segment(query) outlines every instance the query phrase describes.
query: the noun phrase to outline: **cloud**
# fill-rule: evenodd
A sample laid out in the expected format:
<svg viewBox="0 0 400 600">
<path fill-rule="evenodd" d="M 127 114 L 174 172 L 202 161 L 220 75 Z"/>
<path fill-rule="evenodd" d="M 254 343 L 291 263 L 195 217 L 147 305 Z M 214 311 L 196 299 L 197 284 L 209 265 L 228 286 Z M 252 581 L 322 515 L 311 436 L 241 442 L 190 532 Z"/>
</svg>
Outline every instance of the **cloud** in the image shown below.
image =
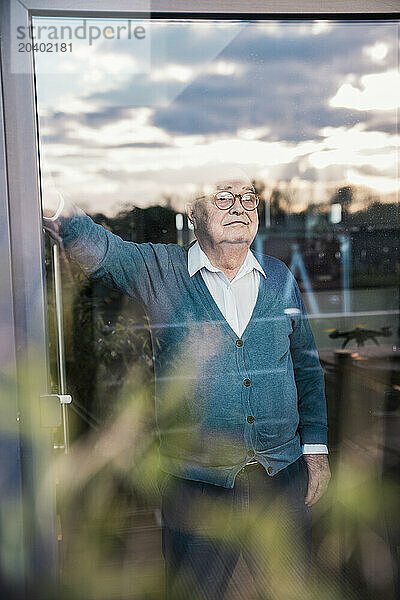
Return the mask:
<svg viewBox="0 0 400 600">
<path fill-rule="evenodd" d="M 362 48 L 371 46 L 371 38 L 382 38 L 382 31 L 375 25 L 365 24 L 333 25 L 318 36 L 297 35 L 298 23 L 279 26 L 282 36 L 271 35 L 270 27 L 262 24 L 242 30 L 220 54 L 218 60 L 241 66 L 240 76 L 229 78 L 213 77 L 201 74 L 189 83 L 171 103 L 158 109 L 154 114 L 154 124 L 175 134 L 192 134 L 233 133 L 235 128 L 268 127 L 272 138 L 292 141 L 309 139 L 318 135 L 318 130 L 323 126 L 355 125 L 358 121 L 367 121 L 370 116 L 361 106 L 338 109 L 329 103 L 348 75 L 350 66 L 356 72 L 367 73 L 376 68 Z M 385 64 L 395 64 L 395 29 L 384 45 L 389 48 Z M 303 25 L 310 32 L 313 27 L 312 23 Z M 386 35 L 390 32 L 385 28 Z"/>
<path fill-rule="evenodd" d="M 386 57 L 389 51 L 389 47 L 387 43 L 377 41 L 373 45 L 364 47 L 363 50 L 366 55 L 374 62 L 381 63 Z"/>
<path fill-rule="evenodd" d="M 396 161 L 395 111 L 370 109 L 372 96 L 395 66 L 396 38 L 394 29 L 375 24 L 330 23 L 327 27 L 313 23 L 257 23 L 245 24 L 197 23 L 151 24 L 152 68 L 146 72 L 137 57 L 116 67 L 116 78 L 108 82 L 104 76 L 84 76 L 87 60 L 84 55 L 57 79 L 39 79 L 40 134 L 49 147 L 51 161 L 62 189 L 72 190 L 75 198 L 111 214 L 111 207 L 125 201 L 143 206 L 158 201 L 166 193 L 181 200 L 210 173 L 224 164 L 247 166 L 253 177 L 264 177 L 270 185 L 279 181 L 310 182 L 347 182 L 349 177 L 389 190 L 395 177 Z M 105 69 L 106 75 L 118 61 L 118 52 L 107 59 Z M 101 68 L 102 50 L 90 68 Z M 342 94 L 345 85 L 351 86 L 352 100 Z M 130 49 L 121 41 L 121 57 Z M 124 64 L 131 73 L 125 78 Z"/>
<path fill-rule="evenodd" d="M 153 68 L 149 75 L 151 81 L 176 81 L 185 83 L 190 81 L 201 75 L 216 75 L 226 77 L 238 76 L 241 70 L 241 66 L 231 61 L 217 60 L 215 61 L 204 65 L 190 66 L 183 64 L 170 63 L 166 66 L 158 68 Z"/>
<path fill-rule="evenodd" d="M 376 67 L 366 49 L 371 47 L 371 39 L 387 48 L 386 64 L 394 61 L 395 41 L 394 29 L 375 24 L 339 24 L 309 21 L 301 23 L 217 23 L 213 22 L 183 23 L 149 23 L 151 38 L 151 70 L 139 64 L 126 81 L 120 81 L 116 87 L 111 82 L 90 81 L 91 89 L 86 98 L 100 108 L 106 106 L 154 106 L 154 125 L 174 135 L 208 135 L 223 133 L 234 134 L 236 123 L 239 128 L 268 127 L 270 137 L 289 141 L 304 140 L 314 137 L 322 126 L 354 125 L 358 121 L 368 121 L 368 112 L 353 108 L 340 110 L 329 105 L 329 100 L 334 96 L 348 74 L 349 63 L 355 72 L 368 73 Z M 118 64 L 118 57 L 111 54 L 104 70 L 108 77 L 113 64 Z M 96 49 L 95 70 L 101 65 L 104 48 Z M 123 64 L 128 47 L 122 39 L 120 47 Z M 76 72 L 77 85 L 81 83 Z"/>
<path fill-rule="evenodd" d="M 349 169 L 346 174 L 348 182 L 354 185 L 359 185 L 367 187 L 376 191 L 382 194 L 388 194 L 400 191 L 400 182 L 398 178 L 393 178 L 381 176 L 374 176 L 363 174 L 353 170 Z"/>
<path fill-rule="evenodd" d="M 392 110 L 400 107 L 400 73 L 396 70 L 390 70 L 382 73 L 364 75 L 359 78 L 359 84 L 357 88 L 352 83 L 343 83 L 338 90 L 334 97 L 330 99 L 329 105 L 335 108 L 345 108 L 359 111 L 382 110 Z"/>
<path fill-rule="evenodd" d="M 325 128 L 320 132 L 325 139 L 316 152 L 311 153 L 308 159 L 310 165 L 315 168 L 320 169 L 333 165 L 361 166 L 368 165 L 382 169 L 397 169 L 397 149 L 400 139 L 398 135 L 392 135 L 379 131 L 366 131 L 361 123 L 353 127 Z"/>
</svg>

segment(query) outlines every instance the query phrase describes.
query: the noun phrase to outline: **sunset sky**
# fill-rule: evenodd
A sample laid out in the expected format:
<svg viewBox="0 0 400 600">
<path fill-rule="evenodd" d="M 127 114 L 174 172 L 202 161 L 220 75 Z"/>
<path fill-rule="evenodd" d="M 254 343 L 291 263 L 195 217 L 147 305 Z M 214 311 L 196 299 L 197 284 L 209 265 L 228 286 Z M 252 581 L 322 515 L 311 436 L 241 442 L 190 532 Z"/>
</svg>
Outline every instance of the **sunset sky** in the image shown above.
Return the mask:
<svg viewBox="0 0 400 600">
<path fill-rule="evenodd" d="M 50 171 L 59 190 L 88 211 L 103 211 L 110 216 L 123 205 L 142 206 L 160 202 L 164 196 L 171 196 L 176 208 L 183 209 L 186 200 L 211 178 L 215 178 L 221 165 L 238 165 L 250 175 L 265 182 L 267 195 L 274 185 L 289 186 L 293 194 L 293 210 L 298 210 L 310 202 L 326 202 L 335 187 L 347 183 L 359 186 L 363 193 L 378 194 L 383 201 L 394 201 L 399 190 L 397 113 L 400 103 L 399 44 L 398 25 L 393 22 L 294 22 L 170 21 L 135 21 L 134 26 L 143 25 L 146 39 L 99 39 L 89 44 L 88 40 L 72 39 L 72 52 L 35 52 L 41 148 L 45 173 Z M 79 26 L 82 20 L 35 18 L 34 24 Z M 127 21 L 87 20 L 102 28 Z M 42 34 L 40 41 L 48 41 Z"/>
</svg>

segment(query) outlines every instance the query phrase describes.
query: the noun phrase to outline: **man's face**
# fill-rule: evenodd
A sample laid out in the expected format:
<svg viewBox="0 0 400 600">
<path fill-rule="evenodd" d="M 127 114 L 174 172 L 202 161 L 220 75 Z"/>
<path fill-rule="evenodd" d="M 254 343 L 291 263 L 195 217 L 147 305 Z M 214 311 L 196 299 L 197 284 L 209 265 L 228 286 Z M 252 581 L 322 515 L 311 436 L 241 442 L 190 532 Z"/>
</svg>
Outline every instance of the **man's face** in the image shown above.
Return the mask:
<svg viewBox="0 0 400 600">
<path fill-rule="evenodd" d="M 257 209 L 250 211 L 244 209 L 240 202 L 239 197 L 235 197 L 235 203 L 230 209 L 224 210 L 217 208 L 213 201 L 213 193 L 197 202 L 194 209 L 189 214 L 190 219 L 193 223 L 196 236 L 200 243 L 204 241 L 209 244 L 216 245 L 223 243 L 242 244 L 250 246 L 255 237 L 258 227 L 258 213 Z M 250 182 L 240 178 L 223 181 L 216 186 L 214 192 L 224 190 L 243 195 L 247 191 L 255 191 Z"/>
</svg>

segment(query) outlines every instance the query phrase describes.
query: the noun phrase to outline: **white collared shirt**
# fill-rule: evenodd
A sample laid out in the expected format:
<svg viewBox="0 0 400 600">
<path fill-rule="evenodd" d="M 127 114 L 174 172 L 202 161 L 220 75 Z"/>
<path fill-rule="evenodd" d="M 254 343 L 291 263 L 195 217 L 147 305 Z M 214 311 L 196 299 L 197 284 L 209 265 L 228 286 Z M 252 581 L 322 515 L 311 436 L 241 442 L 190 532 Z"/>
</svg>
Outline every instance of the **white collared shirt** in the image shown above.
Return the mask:
<svg viewBox="0 0 400 600">
<path fill-rule="evenodd" d="M 233 280 L 229 280 L 221 270 L 213 266 L 197 241 L 188 250 L 188 267 L 190 278 L 199 270 L 215 302 L 230 326 L 240 339 L 249 321 L 257 299 L 260 277 L 266 277 L 265 272 L 249 248 L 244 262 Z"/>
<path fill-rule="evenodd" d="M 200 271 L 204 281 L 218 307 L 230 326 L 240 339 L 250 319 L 257 300 L 260 278 L 266 276 L 265 272 L 249 248 L 244 262 L 231 282 L 221 270 L 213 266 L 197 241 L 188 250 L 188 269 L 190 278 Z M 328 450 L 326 444 L 303 444 L 302 449 L 304 454 L 327 454 Z"/>
</svg>

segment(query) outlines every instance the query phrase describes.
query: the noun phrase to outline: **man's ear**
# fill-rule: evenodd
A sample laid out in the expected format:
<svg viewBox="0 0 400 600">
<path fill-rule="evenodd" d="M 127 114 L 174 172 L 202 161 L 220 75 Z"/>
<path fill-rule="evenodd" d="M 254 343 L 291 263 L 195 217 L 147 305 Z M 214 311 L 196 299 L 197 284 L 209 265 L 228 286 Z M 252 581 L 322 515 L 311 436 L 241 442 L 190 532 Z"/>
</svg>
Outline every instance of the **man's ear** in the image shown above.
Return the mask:
<svg viewBox="0 0 400 600">
<path fill-rule="evenodd" d="M 189 220 L 194 227 L 196 223 L 194 222 L 196 221 L 194 207 L 193 203 L 188 203 L 186 207 L 186 212 Z"/>
</svg>

